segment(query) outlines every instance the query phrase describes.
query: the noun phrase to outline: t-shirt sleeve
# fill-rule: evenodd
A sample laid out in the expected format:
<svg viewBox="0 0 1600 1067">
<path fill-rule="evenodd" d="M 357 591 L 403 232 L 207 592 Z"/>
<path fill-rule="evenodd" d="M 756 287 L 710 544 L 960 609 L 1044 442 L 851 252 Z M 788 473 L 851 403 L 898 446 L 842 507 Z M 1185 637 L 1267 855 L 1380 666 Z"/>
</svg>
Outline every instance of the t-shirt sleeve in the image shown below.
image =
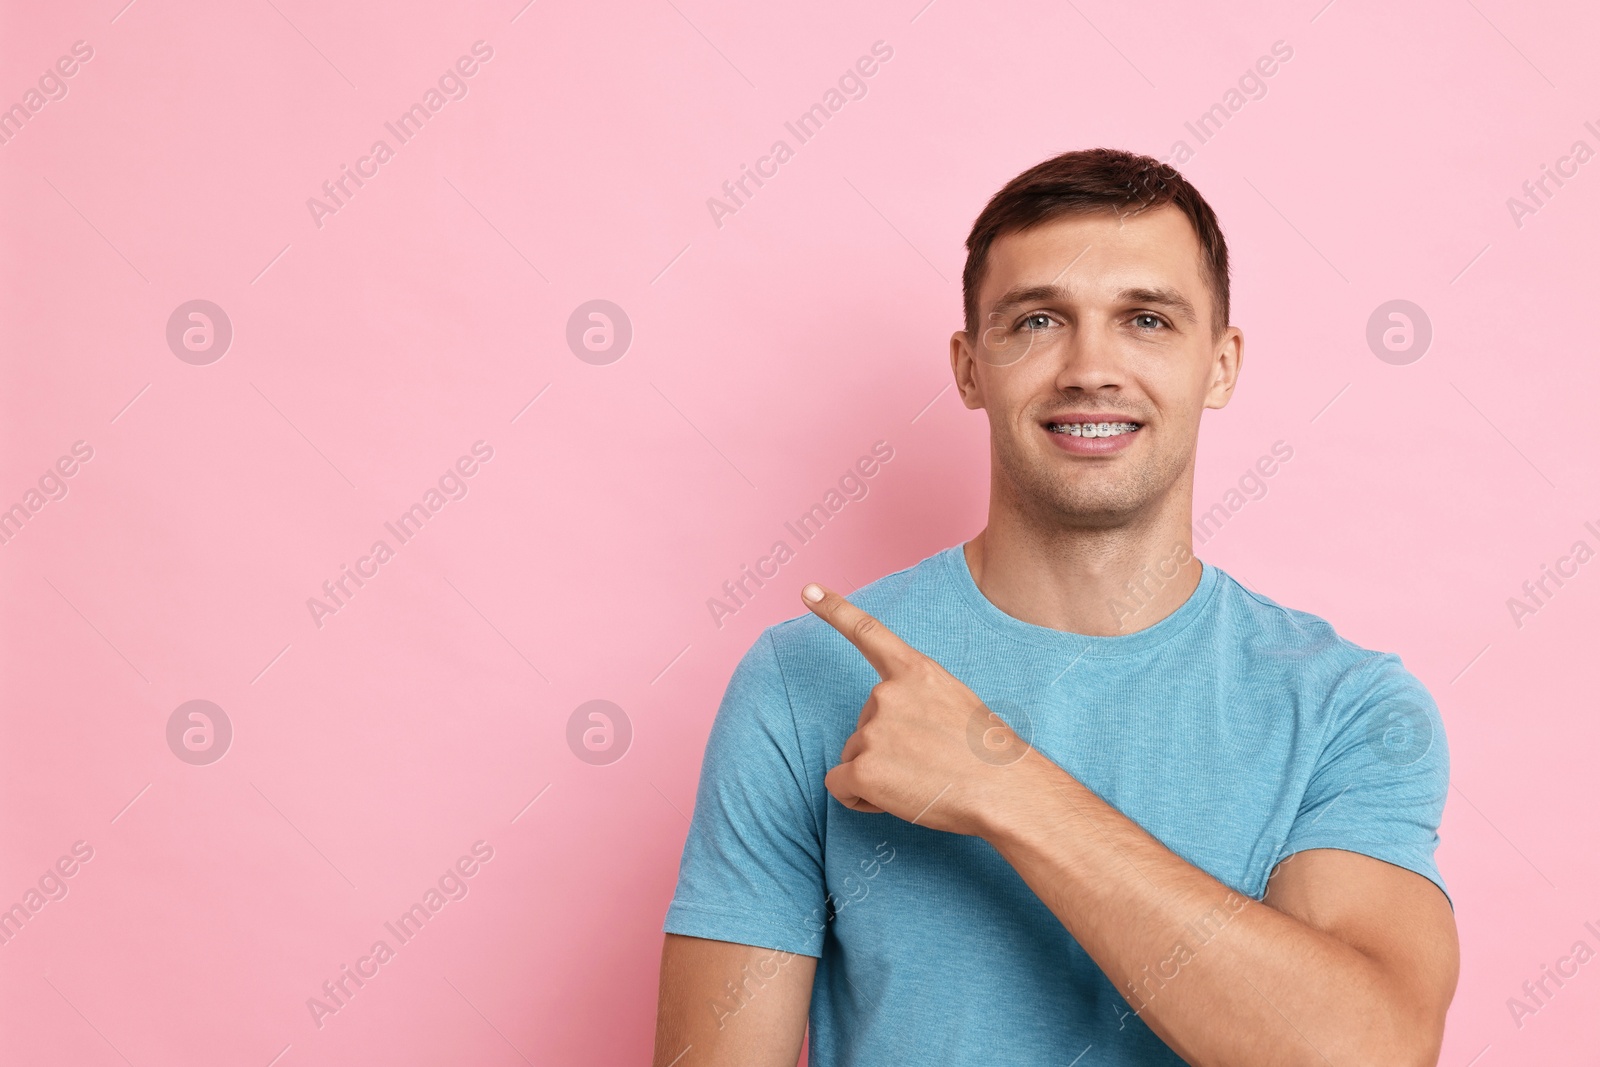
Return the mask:
<svg viewBox="0 0 1600 1067">
<path fill-rule="evenodd" d="M 1435 860 L 1439 826 L 1448 788 L 1449 759 L 1442 719 L 1432 695 L 1392 654 L 1378 654 L 1356 669 L 1335 689 L 1328 732 L 1317 764 L 1277 862 L 1299 851 L 1321 848 L 1343 849 L 1383 860 L 1427 877 L 1450 897 Z"/>
<path fill-rule="evenodd" d="M 820 957 L 825 926 L 823 849 L 793 715 L 770 629 L 765 630 L 737 664 L 714 718 L 703 759 L 692 820 L 682 854 L 676 890 L 665 916 L 664 932 L 746 944 Z"/>
</svg>

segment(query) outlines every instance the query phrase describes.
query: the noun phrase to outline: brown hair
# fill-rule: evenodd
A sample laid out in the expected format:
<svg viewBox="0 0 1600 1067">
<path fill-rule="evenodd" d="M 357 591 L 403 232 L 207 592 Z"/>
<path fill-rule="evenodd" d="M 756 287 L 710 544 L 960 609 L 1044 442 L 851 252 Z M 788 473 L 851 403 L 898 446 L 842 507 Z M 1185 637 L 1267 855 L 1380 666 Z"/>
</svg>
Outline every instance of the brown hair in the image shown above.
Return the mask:
<svg viewBox="0 0 1600 1067">
<path fill-rule="evenodd" d="M 1003 234 L 1025 230 L 1062 215 L 1108 209 L 1127 216 L 1172 202 L 1187 215 L 1201 245 L 1202 270 L 1212 294 L 1214 338 L 1227 328 L 1229 316 L 1229 271 L 1226 244 L 1214 212 L 1197 190 L 1173 168 L 1151 157 L 1107 147 L 1065 152 L 1036 165 L 1016 176 L 992 197 L 974 223 L 966 242 L 968 253 L 962 279 L 966 336 L 972 340 L 978 336 L 977 300 L 992 242 Z"/>
</svg>

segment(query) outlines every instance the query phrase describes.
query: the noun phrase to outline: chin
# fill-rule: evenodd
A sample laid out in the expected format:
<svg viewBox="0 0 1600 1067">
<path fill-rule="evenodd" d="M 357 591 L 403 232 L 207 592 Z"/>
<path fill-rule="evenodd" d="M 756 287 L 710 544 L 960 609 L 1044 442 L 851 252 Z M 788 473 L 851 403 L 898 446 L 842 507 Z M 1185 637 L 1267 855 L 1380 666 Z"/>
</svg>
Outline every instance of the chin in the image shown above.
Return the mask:
<svg viewBox="0 0 1600 1067">
<path fill-rule="evenodd" d="M 1071 471 L 1063 467 L 1058 456 L 1043 457 L 1022 452 L 1000 456 L 1010 482 L 1023 501 L 1023 506 L 1054 522 L 1089 528 L 1112 528 L 1124 524 L 1151 507 L 1172 487 L 1170 479 L 1164 485 L 1159 470 L 1153 469 L 1147 455 L 1136 465 L 1118 462 L 1114 465 L 1075 465 Z"/>
<path fill-rule="evenodd" d="M 1093 494 L 1072 493 L 1059 496 L 1052 502 L 1054 510 L 1073 525 L 1095 528 L 1114 528 L 1125 524 L 1142 510 L 1148 501 L 1134 498 L 1129 494 Z"/>
<path fill-rule="evenodd" d="M 1058 469 L 1049 473 L 1035 472 L 1033 496 L 1051 511 L 1075 525 L 1109 528 L 1124 524 L 1151 507 L 1163 494 L 1148 470 L 1123 470 L 1116 473 L 1079 471 L 1069 479 Z"/>
</svg>

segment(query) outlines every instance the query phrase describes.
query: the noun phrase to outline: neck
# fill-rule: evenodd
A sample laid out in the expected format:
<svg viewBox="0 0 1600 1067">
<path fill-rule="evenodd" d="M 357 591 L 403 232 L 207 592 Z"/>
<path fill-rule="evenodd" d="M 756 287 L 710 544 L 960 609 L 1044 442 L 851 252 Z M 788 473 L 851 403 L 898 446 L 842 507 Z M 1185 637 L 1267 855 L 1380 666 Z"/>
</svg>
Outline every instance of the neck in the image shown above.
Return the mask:
<svg viewBox="0 0 1600 1067">
<path fill-rule="evenodd" d="M 1192 553 L 1187 498 L 1160 509 L 1157 514 L 1116 527 L 1076 527 L 1030 522 L 1017 512 L 991 505 L 989 525 L 963 546 L 968 566 L 981 593 L 999 609 L 1021 621 L 1089 636 L 1117 636 L 1148 628 L 1177 610 L 1198 587 L 1203 565 Z"/>
</svg>

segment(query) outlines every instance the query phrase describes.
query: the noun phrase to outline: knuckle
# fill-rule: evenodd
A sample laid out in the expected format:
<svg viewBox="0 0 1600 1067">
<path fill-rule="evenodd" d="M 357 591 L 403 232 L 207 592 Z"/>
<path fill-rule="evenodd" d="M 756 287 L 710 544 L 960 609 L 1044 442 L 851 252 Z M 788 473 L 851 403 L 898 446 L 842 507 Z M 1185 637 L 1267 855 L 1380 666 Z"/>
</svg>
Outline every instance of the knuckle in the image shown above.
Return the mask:
<svg viewBox="0 0 1600 1067">
<path fill-rule="evenodd" d="M 921 687 L 938 679 L 939 670 L 936 663 L 929 657 L 913 649 L 907 649 L 893 654 L 892 659 L 897 677 Z"/>
</svg>

